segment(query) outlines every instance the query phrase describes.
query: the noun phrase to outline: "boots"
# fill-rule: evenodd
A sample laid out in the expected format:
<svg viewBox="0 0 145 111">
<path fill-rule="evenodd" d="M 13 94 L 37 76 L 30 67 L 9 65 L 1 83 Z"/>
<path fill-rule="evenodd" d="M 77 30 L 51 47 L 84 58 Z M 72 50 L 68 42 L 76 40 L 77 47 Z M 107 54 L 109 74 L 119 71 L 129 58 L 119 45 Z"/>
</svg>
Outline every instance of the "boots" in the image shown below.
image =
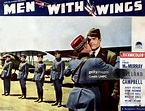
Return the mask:
<svg viewBox="0 0 145 111">
<path fill-rule="evenodd" d="M 22 99 L 24 95 L 23 96 L 23 92 L 22 94 L 19 98 L 18 96 L 18 99 Z"/>
<path fill-rule="evenodd" d="M 51 105 L 53 106 L 57 106 L 58 104 L 58 100 L 55 100 L 57 101 L 53 104 Z"/>
<path fill-rule="evenodd" d="M 43 89 L 42 91 L 38 91 L 38 99 L 35 101 L 33 102 L 38 102 L 39 103 L 43 102 Z M 39 100 L 40 100 L 40 101 L 39 102 Z"/>
<path fill-rule="evenodd" d="M 33 102 L 38 102 L 40 99 L 40 91 L 37 91 L 38 97 L 38 99 Z"/>
<path fill-rule="evenodd" d="M 44 90 L 40 91 L 40 98 L 41 100 L 37 102 L 39 103 L 43 102 L 43 91 Z"/>
<path fill-rule="evenodd" d="M 62 98 L 62 90 L 59 95 L 59 100 L 58 107 L 61 107 L 63 105 L 61 104 Z"/>
<path fill-rule="evenodd" d="M 63 106 L 61 105 L 61 101 L 59 101 L 58 106 L 59 107 Z"/>
<path fill-rule="evenodd" d="M 22 93 L 21 97 L 18 98 L 21 99 L 26 99 L 26 87 L 24 88 L 22 88 Z"/>
<path fill-rule="evenodd" d="M 24 88 L 21 87 L 22 94 L 19 98 L 18 96 L 18 99 L 22 99 L 24 95 Z"/>
<path fill-rule="evenodd" d="M 53 105 L 52 103 L 52 106 L 57 106 L 57 104 L 59 108 L 60 107 L 63 105 L 61 104 L 62 98 L 62 91 L 58 93 L 57 91 L 56 96 L 56 101 Z"/>
<path fill-rule="evenodd" d="M 61 107 L 62 105 L 60 100 L 59 102 L 57 101 L 53 104 L 51 105 L 53 106 L 57 106 L 58 104 L 58 107 Z"/>
<path fill-rule="evenodd" d="M 24 95 L 22 99 L 26 99 L 26 88 L 27 87 L 23 88 L 23 95 Z"/>
<path fill-rule="evenodd" d="M 58 100 L 59 97 L 57 92 L 56 95 L 56 99 L 55 103 L 52 104 L 52 106 L 57 106 L 58 104 L 59 98 Z"/>
</svg>

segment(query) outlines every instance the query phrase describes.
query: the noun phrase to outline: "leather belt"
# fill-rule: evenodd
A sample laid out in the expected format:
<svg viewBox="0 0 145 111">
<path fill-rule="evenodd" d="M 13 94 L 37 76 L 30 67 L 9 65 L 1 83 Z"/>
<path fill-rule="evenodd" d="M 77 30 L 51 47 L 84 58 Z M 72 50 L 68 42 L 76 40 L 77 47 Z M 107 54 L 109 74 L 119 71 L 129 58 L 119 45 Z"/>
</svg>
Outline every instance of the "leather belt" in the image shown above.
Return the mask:
<svg viewBox="0 0 145 111">
<path fill-rule="evenodd" d="M 23 72 L 25 70 L 20 70 L 18 71 Z"/>
<path fill-rule="evenodd" d="M 54 69 L 52 70 L 56 72 L 62 72 L 60 70 Z"/>
<path fill-rule="evenodd" d="M 41 73 L 43 72 L 37 71 L 33 71 L 37 73 Z"/>
<path fill-rule="evenodd" d="M 92 88 L 100 86 L 97 84 L 81 84 L 75 83 L 74 85 L 75 87 L 84 88 Z"/>
</svg>

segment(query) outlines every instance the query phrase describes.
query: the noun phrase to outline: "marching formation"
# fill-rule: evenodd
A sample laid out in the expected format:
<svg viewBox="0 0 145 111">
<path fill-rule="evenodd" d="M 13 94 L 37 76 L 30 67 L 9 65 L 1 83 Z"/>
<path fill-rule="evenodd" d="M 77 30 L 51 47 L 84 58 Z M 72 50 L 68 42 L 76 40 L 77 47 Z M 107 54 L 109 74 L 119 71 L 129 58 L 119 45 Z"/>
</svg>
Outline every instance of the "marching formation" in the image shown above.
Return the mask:
<svg viewBox="0 0 145 111">
<path fill-rule="evenodd" d="M 52 64 L 51 72 L 50 73 L 54 88 L 55 92 L 56 100 L 54 104 L 51 105 L 60 107 L 63 105 L 61 104 L 63 95 L 62 90 L 62 86 L 64 78 L 64 76 L 72 76 L 72 81 L 74 82 L 74 86 L 71 91 L 68 98 L 66 105 L 69 111 L 118 111 L 118 107 L 119 97 L 118 99 L 119 91 L 119 82 L 116 80 L 95 80 L 88 79 L 87 74 L 88 70 L 93 69 L 106 70 L 110 72 L 109 74 L 113 74 L 113 73 L 118 66 L 119 62 L 115 53 L 108 50 L 103 49 L 101 46 L 101 38 L 102 40 L 101 34 L 99 29 L 93 28 L 88 32 L 86 39 L 81 35 L 77 36 L 71 43 L 71 47 L 76 51 L 78 57 L 77 58 L 70 61 L 68 66 L 69 67 L 65 68 L 65 64 L 63 60 L 61 58 L 61 52 L 57 50 L 55 52 L 55 59 Z M 43 55 L 38 53 L 37 57 L 38 61 L 34 69 L 34 74 L 33 81 L 35 81 L 37 90 L 38 98 L 33 102 L 37 102 L 39 103 L 43 102 L 43 93 L 44 78 L 46 70 L 46 65 L 43 61 Z M 17 78 L 19 81 L 22 93 L 19 99 L 26 99 L 27 97 L 27 93 L 26 82 L 28 74 L 29 69 L 28 64 L 26 61 L 27 56 L 25 54 L 21 54 L 20 57 L 21 62 L 19 65 Z M 4 89 L 4 93 L 1 95 L 8 96 L 10 95 L 10 81 L 12 70 L 12 66 L 13 64 L 11 60 L 11 56 L 7 54 L 4 58 L 6 62 L 2 63 L 3 69 L 1 73 L 1 77 L 3 81 Z"/>
</svg>

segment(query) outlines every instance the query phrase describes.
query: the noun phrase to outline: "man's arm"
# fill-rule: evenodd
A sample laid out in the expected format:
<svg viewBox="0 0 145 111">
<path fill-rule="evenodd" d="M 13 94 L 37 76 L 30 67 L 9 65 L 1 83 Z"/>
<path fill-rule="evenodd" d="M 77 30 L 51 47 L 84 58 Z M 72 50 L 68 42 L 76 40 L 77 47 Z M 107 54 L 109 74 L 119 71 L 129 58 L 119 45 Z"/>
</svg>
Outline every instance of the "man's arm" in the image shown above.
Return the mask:
<svg viewBox="0 0 145 111">
<path fill-rule="evenodd" d="M 116 68 L 109 64 L 107 64 L 100 58 L 92 58 L 95 60 L 93 60 L 95 63 L 94 62 L 96 69 L 102 70 L 109 71 L 109 74 L 113 74 L 113 72 L 114 72 Z"/>
<path fill-rule="evenodd" d="M 10 62 L 8 66 L 8 68 L 7 77 L 11 75 L 12 67 L 12 62 Z"/>
<path fill-rule="evenodd" d="M 64 71 L 64 75 L 67 77 L 71 75 L 72 73 L 72 69 L 70 67 L 70 63 L 68 66 Z"/>
<path fill-rule="evenodd" d="M 59 77 L 60 81 L 63 77 L 64 75 L 65 64 L 64 61 L 62 61 L 61 66 L 61 72 Z"/>
<path fill-rule="evenodd" d="M 45 74 L 46 69 L 46 65 L 44 63 L 42 66 L 42 73 L 40 77 L 41 81 L 42 80 Z"/>
<path fill-rule="evenodd" d="M 24 79 L 26 79 L 28 75 L 28 64 L 26 62 L 25 68 L 25 72 Z"/>
</svg>

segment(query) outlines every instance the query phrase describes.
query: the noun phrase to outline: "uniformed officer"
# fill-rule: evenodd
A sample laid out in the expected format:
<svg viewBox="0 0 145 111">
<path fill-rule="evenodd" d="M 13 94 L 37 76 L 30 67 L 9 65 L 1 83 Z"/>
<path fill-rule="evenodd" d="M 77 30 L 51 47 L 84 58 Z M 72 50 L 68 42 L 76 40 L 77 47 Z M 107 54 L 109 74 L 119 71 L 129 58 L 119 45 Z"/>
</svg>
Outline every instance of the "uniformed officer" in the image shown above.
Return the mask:
<svg viewBox="0 0 145 111">
<path fill-rule="evenodd" d="M 12 72 L 12 67 L 11 56 L 7 54 L 5 57 L 6 58 L 5 61 L 3 68 L 3 70 L 1 74 L 1 78 L 3 79 L 4 85 L 4 94 L 1 94 L 7 96 L 10 94 L 10 80 Z"/>
<path fill-rule="evenodd" d="M 63 60 L 61 59 L 61 55 L 60 51 L 55 51 L 55 59 L 52 64 L 52 67 L 51 78 L 53 82 L 55 91 L 56 98 L 56 102 L 53 104 L 51 105 L 54 106 L 58 105 L 58 107 L 61 107 L 62 97 L 62 89 L 63 75 L 64 77 L 63 72 L 65 68 L 65 64 Z"/>
<path fill-rule="evenodd" d="M 95 28 L 91 28 L 88 33 L 87 35 L 87 39 L 90 46 L 92 50 L 92 55 L 91 53 L 92 57 L 94 57 L 101 58 L 105 63 L 110 64 L 113 66 L 115 66 L 116 58 L 117 60 L 117 55 L 113 52 L 109 50 L 107 50 L 101 47 L 101 41 L 102 39 L 100 29 Z M 99 86 L 100 90 L 101 96 L 102 107 L 103 111 L 116 111 L 118 110 L 117 106 L 118 104 L 118 100 L 113 98 L 111 95 L 113 91 L 114 85 L 115 84 L 119 83 L 115 81 L 118 81 L 116 80 L 101 80 L 100 83 L 100 88 Z"/>
<path fill-rule="evenodd" d="M 37 91 L 38 95 L 38 99 L 35 101 L 33 102 L 39 102 L 39 103 L 43 101 L 43 91 L 44 77 L 46 69 L 46 65 L 45 64 L 43 61 L 43 55 L 42 54 L 38 54 L 37 56 L 38 58 L 38 62 L 35 66 L 34 73 L 34 79 L 36 83 Z"/>
<path fill-rule="evenodd" d="M 20 57 L 21 63 L 19 65 L 19 69 L 18 67 L 19 72 L 17 78 L 19 80 L 22 93 L 21 97 L 18 98 L 22 99 L 26 99 L 26 81 L 28 74 L 28 63 L 26 61 L 26 55 L 25 54 L 21 54 Z"/>
<path fill-rule="evenodd" d="M 70 111 L 79 111 L 77 110 L 84 111 L 100 111 L 101 109 L 101 100 L 100 93 L 97 80 L 93 79 L 88 79 L 88 74 L 87 74 L 90 69 L 94 70 L 99 69 L 97 70 L 101 70 L 101 69 L 109 71 L 109 75 L 110 74 L 116 69 L 114 67 L 110 65 L 105 63 L 101 58 L 88 58 L 91 51 L 91 49 L 88 43 L 81 34 L 76 38 L 75 38 L 71 44 L 72 47 L 76 52 L 77 50 L 78 58 L 70 62 L 68 68 L 64 71 L 64 75 L 66 76 L 70 76 L 73 72 L 73 76 L 74 86 L 69 96 L 67 103 L 67 107 L 68 107 Z M 77 68 L 78 67 L 80 68 Z"/>
</svg>

